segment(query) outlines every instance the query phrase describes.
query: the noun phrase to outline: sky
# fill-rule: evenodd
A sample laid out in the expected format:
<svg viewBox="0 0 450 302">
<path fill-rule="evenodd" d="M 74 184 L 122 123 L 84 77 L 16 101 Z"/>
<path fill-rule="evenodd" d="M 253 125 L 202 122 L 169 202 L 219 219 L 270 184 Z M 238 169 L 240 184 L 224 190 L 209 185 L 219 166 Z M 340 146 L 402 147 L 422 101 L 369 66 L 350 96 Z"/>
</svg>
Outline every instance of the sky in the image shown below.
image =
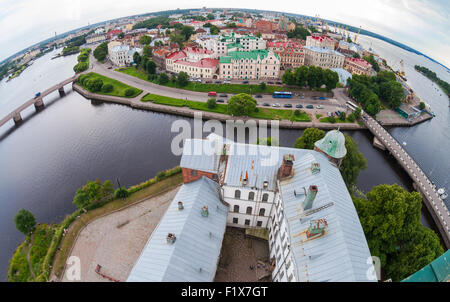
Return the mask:
<svg viewBox="0 0 450 302">
<path fill-rule="evenodd" d="M 0 57 L 0 61 L 27 47 L 54 36 L 55 31 L 60 34 L 86 25 L 126 16 L 171 9 L 200 8 L 204 6 L 210 8 L 244 8 L 270 10 L 314 16 L 318 14 L 321 18 L 335 21 L 362 28 L 382 35 L 409 46 L 450 67 L 450 24 L 448 0 L 314 0 L 244 0 L 188 0 L 167 0 L 161 1 L 147 0 L 0 0 Z"/>
</svg>

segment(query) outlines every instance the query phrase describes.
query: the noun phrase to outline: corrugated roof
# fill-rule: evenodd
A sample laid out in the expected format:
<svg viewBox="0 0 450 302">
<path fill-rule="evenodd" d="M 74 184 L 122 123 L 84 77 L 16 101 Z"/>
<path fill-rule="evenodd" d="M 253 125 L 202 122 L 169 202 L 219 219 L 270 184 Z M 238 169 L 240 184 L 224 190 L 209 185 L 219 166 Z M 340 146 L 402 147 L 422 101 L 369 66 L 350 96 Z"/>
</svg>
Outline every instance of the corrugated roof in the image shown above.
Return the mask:
<svg viewBox="0 0 450 302">
<path fill-rule="evenodd" d="M 190 139 L 186 139 L 183 144 L 183 155 L 180 162 L 180 167 L 204 171 L 213 173 L 217 173 L 220 156 L 222 149 L 222 145 L 220 141 L 214 140 Z"/>
<path fill-rule="evenodd" d="M 304 46 L 304 49 L 307 49 L 316 52 L 324 53 L 329 54 L 333 54 L 339 56 L 344 56 L 344 55 L 336 51 L 326 47 L 308 46 Z"/>
<path fill-rule="evenodd" d="M 182 186 L 169 206 L 165 214 L 149 239 L 127 280 L 129 282 L 209 282 L 214 280 L 222 243 L 223 236 L 226 228 L 227 207 L 219 201 L 217 190 L 217 184 L 208 178 L 203 177 L 196 181 Z M 175 233 L 176 240 L 172 245 L 166 242 L 167 233 Z M 209 216 L 204 218 L 201 214 L 201 208 L 208 205 Z M 183 201 L 184 210 L 178 210 L 178 201 Z"/>
<path fill-rule="evenodd" d="M 367 279 L 366 274 L 373 265 L 367 263 L 367 259 L 371 256 L 362 227 L 352 200 L 338 169 L 329 163 L 327 159 L 321 154 L 313 151 L 301 157 L 296 157 L 294 164 L 294 177 L 280 182 L 280 192 L 283 203 L 284 216 L 288 224 L 288 230 L 290 237 L 291 252 L 294 257 L 298 281 L 373 281 Z M 318 192 L 314 200 L 312 210 L 327 206 L 322 209 L 307 216 L 303 216 L 302 204 L 306 196 L 301 193 L 311 185 L 318 186 Z M 322 219 L 326 219 L 328 224 L 325 235 L 315 239 L 307 240 L 304 232 L 308 229 L 311 220 Z M 315 162 L 320 163 L 320 173 L 312 174 L 311 165 Z M 293 195 L 295 189 L 297 196 Z"/>
<path fill-rule="evenodd" d="M 447 250 L 446 252 L 426 266 L 402 281 L 403 282 L 446 282 L 450 281 L 450 250 Z"/>
<path fill-rule="evenodd" d="M 280 57 L 276 54 L 266 49 L 257 49 L 259 50 L 243 51 L 235 51 L 227 52 L 229 53 L 225 56 L 221 56 L 220 59 L 220 63 L 229 63 L 232 61 L 243 59 L 257 60 L 258 59 L 262 60 L 268 56 L 270 54 L 272 54 L 275 58 L 279 59 Z"/>
</svg>

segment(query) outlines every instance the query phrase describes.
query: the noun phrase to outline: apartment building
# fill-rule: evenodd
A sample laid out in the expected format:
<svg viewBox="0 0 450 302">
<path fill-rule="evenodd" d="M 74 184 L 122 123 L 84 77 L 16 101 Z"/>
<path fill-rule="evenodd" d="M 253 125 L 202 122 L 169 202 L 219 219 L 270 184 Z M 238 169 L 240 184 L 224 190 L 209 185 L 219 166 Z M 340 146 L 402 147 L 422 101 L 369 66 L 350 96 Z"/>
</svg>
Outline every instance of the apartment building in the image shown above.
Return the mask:
<svg viewBox="0 0 450 302">
<path fill-rule="evenodd" d="M 305 55 L 304 60 L 304 65 L 311 65 L 318 66 L 324 69 L 335 68 L 343 68 L 345 59 L 345 56 L 338 52 L 329 48 L 325 48 L 313 46 L 305 46 L 303 47 Z"/>
<path fill-rule="evenodd" d="M 99 33 L 97 34 L 92 34 L 86 37 L 86 44 L 92 44 L 106 41 L 107 39 L 107 35 L 103 33 Z"/>
<path fill-rule="evenodd" d="M 304 65 L 304 52 L 302 44 L 290 41 L 284 42 L 267 42 L 267 48 L 271 51 L 277 54 L 280 58 L 281 69 L 284 70 L 289 69 L 293 69 Z"/>
<path fill-rule="evenodd" d="M 142 52 L 142 48 L 130 48 L 130 46 L 122 44 L 114 46 L 113 45 L 110 49 L 109 44 L 108 47 L 109 51 L 108 52 L 110 61 L 115 65 L 121 67 L 129 65 L 133 63 L 133 56 L 135 52 L 138 52 L 141 56 Z"/>
<path fill-rule="evenodd" d="M 349 58 L 345 58 L 344 66 L 345 67 L 343 68 L 352 74 L 362 75 L 366 75 L 368 76 L 372 75 L 372 65 L 365 60 L 360 58 L 356 58 L 348 57 Z"/>
<path fill-rule="evenodd" d="M 186 72 L 190 77 L 199 78 L 216 78 L 219 64 L 219 60 L 214 58 L 214 52 L 206 49 L 191 47 L 187 47 L 180 51 L 175 52 L 167 56 L 166 61 L 166 70 L 170 72 L 178 73 L 182 71 Z"/>
<path fill-rule="evenodd" d="M 306 42 L 306 46 L 317 47 L 321 47 L 321 48 L 325 47 L 334 50 L 336 47 L 337 41 L 327 36 L 323 35 L 319 36 L 320 35 L 313 35 L 311 36 L 307 36 Z"/>
<path fill-rule="evenodd" d="M 278 79 L 280 76 L 280 57 L 273 52 L 265 49 L 262 50 L 238 51 L 229 52 L 227 56 L 220 56 L 219 79 L 240 79 L 244 80 L 271 79 Z"/>
<path fill-rule="evenodd" d="M 248 51 L 266 49 L 266 41 L 263 39 L 252 35 L 246 34 L 241 35 L 241 34 L 232 33 L 227 35 L 211 36 L 208 38 L 198 40 L 199 45 L 200 45 L 205 49 L 213 51 L 215 54 L 216 58 L 223 55 L 227 55 L 229 51 L 234 51 L 236 47 L 243 51 Z"/>
</svg>

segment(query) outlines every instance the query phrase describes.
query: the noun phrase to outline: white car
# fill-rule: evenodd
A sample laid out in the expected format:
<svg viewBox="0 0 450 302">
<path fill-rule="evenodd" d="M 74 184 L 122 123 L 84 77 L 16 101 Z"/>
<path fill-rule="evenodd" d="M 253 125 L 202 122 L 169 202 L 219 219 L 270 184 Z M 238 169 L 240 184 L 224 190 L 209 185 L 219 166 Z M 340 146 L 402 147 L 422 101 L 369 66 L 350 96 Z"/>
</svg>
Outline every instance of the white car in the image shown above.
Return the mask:
<svg viewBox="0 0 450 302">
<path fill-rule="evenodd" d="M 280 107 L 282 106 L 278 103 L 275 103 L 271 106 L 276 107 Z"/>
<path fill-rule="evenodd" d="M 230 80 L 224 80 L 224 82 L 222 83 L 229 84 L 232 82 Z"/>
<path fill-rule="evenodd" d="M 324 107 L 320 105 L 317 105 L 316 108 L 318 109 L 322 109 Z"/>
</svg>

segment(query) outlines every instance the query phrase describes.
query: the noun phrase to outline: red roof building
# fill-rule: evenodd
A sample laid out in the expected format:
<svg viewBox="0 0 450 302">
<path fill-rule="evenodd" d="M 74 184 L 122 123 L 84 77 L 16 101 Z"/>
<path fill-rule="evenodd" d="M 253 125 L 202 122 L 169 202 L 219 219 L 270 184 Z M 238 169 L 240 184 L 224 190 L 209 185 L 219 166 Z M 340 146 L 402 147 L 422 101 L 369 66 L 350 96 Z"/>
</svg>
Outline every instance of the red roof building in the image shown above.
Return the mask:
<svg viewBox="0 0 450 302">
<path fill-rule="evenodd" d="M 107 38 L 110 40 L 114 37 L 118 36 L 121 32 L 122 34 L 122 30 L 116 29 L 112 29 L 114 30 L 110 30 L 107 34 Z"/>
<path fill-rule="evenodd" d="M 327 36 L 323 35 L 319 36 L 320 35 L 314 35 L 312 36 L 307 36 L 306 42 L 306 46 L 319 47 L 324 47 L 329 48 L 333 50 L 335 49 L 338 42 L 335 40 Z"/>
<path fill-rule="evenodd" d="M 346 58 L 344 64 L 344 69 L 353 74 L 361 75 L 362 74 L 370 76 L 372 72 L 372 65 L 363 59 L 359 58 L 355 58 L 349 57 L 351 58 Z"/>
<path fill-rule="evenodd" d="M 284 70 L 289 69 L 293 69 L 304 65 L 304 55 L 303 44 L 291 41 L 284 41 L 282 42 L 267 42 L 267 48 L 271 51 L 275 53 L 280 56 L 280 67 Z"/>
</svg>

